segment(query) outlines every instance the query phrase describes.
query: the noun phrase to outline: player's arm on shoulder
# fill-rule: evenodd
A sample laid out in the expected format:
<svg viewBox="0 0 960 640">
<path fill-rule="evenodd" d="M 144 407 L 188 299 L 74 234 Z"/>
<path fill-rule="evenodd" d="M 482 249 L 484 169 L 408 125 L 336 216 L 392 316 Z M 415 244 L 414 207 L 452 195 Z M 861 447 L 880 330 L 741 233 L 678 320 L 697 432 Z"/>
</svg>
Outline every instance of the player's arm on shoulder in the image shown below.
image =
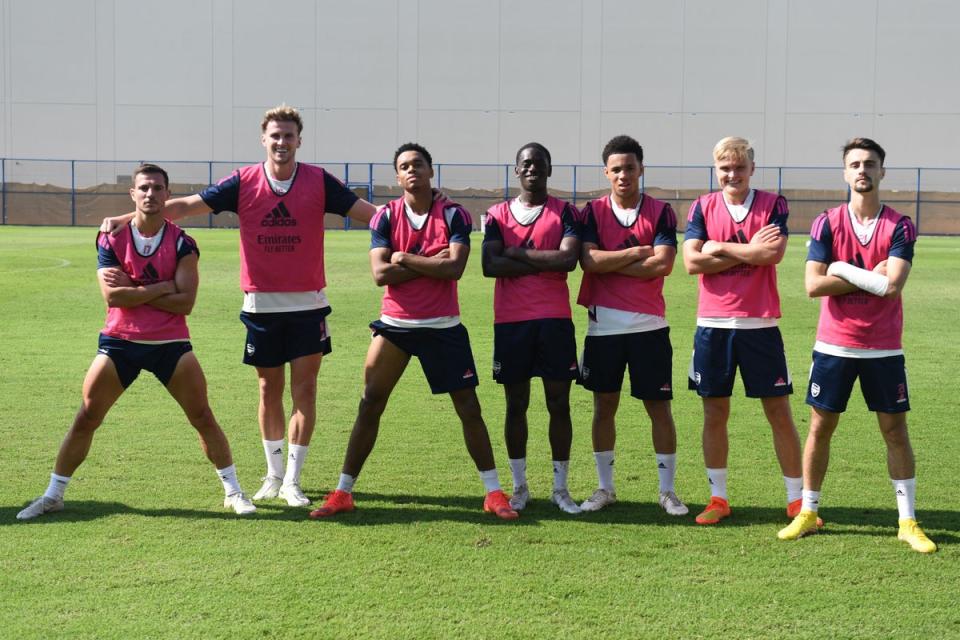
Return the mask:
<svg viewBox="0 0 960 640">
<path fill-rule="evenodd" d="M 101 294 L 108 307 L 129 308 L 145 304 L 161 296 L 176 292 L 176 287 L 173 280 L 163 281 L 147 285 L 137 285 L 128 276 L 124 279 L 115 272 L 119 269 L 113 267 L 98 269 L 97 276 Z"/>
<path fill-rule="evenodd" d="M 199 256 L 194 252 L 179 259 L 173 282 L 177 291 L 156 298 L 148 302 L 149 305 L 169 312 L 181 315 L 190 315 L 196 300 L 199 283 L 199 275 L 198 266 Z"/>
<path fill-rule="evenodd" d="M 179 220 L 188 217 L 210 213 L 212 210 L 198 193 L 183 197 L 170 199 L 166 203 L 163 212 L 164 217 L 172 221 Z"/>
<path fill-rule="evenodd" d="M 642 279 L 651 279 L 668 276 L 672 272 L 677 252 L 675 246 L 667 244 L 661 244 L 653 247 L 653 254 L 645 259 L 639 260 L 617 271 L 622 274 Z"/>
<path fill-rule="evenodd" d="M 532 267 L 537 271 L 569 272 L 575 268 L 580 254 L 580 240 L 572 235 L 563 238 L 558 249 L 551 250 L 543 249 L 529 249 L 521 247 L 509 247 L 504 249 L 503 256 L 520 261 Z"/>
<path fill-rule="evenodd" d="M 198 194 L 171 199 L 166 202 L 163 212 L 163 216 L 171 221 L 175 221 L 183 218 L 208 213 L 212 211 Z M 135 213 L 131 212 L 119 216 L 103 218 L 99 231 L 114 234 L 116 234 L 133 219 Z"/>
<path fill-rule="evenodd" d="M 350 208 L 346 213 L 347 217 L 367 225 L 379 208 L 367 201 L 359 198 Z"/>
<path fill-rule="evenodd" d="M 375 247 L 370 250 L 371 269 L 376 286 L 396 285 L 421 277 L 419 273 L 404 266 L 391 261 L 391 257 L 394 252 L 390 247 Z"/>
</svg>

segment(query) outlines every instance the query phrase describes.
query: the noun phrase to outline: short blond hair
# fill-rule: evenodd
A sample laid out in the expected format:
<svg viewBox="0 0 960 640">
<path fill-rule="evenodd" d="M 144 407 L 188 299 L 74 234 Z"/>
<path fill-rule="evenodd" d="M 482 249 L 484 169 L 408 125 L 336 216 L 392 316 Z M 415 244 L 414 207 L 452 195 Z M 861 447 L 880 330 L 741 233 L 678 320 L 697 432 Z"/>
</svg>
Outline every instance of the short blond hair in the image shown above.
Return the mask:
<svg viewBox="0 0 960 640">
<path fill-rule="evenodd" d="M 728 158 L 738 161 L 746 159 L 750 162 L 754 162 L 754 151 L 750 143 L 747 139 L 740 137 L 725 137 L 716 144 L 713 150 L 713 157 L 715 162 Z"/>
<path fill-rule="evenodd" d="M 303 125 L 301 117 L 299 113 L 296 109 L 285 104 L 281 104 L 266 111 L 261 122 L 261 131 L 264 133 L 270 121 L 285 122 L 294 122 L 297 127 L 298 135 L 302 133 Z"/>
</svg>

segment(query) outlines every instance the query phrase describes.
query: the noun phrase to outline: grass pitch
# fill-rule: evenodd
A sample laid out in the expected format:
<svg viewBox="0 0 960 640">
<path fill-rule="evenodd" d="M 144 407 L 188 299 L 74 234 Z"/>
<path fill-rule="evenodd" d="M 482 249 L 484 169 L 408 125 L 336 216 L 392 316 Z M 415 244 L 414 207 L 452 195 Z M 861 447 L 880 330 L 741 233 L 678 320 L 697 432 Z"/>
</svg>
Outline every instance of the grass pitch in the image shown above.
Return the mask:
<svg viewBox="0 0 960 640">
<path fill-rule="evenodd" d="M 697 527 L 692 517 L 709 497 L 700 450 L 700 401 L 684 388 L 695 320 L 696 283 L 679 265 L 667 281 L 666 294 L 674 348 L 675 417 L 678 425 L 678 492 L 692 508 L 688 518 L 670 519 L 656 506 L 656 473 L 647 419 L 639 402 L 623 397 L 618 422 L 616 489 L 621 502 L 601 512 L 571 518 L 548 503 L 551 476 L 542 393 L 535 382 L 530 415 L 529 474 L 534 500 L 517 523 L 501 523 L 480 512 L 483 488 L 465 450 L 449 398 L 430 395 L 418 365 L 412 361 L 384 416 L 380 439 L 356 486 L 357 511 L 322 523 L 278 502 L 262 504 L 254 517 L 240 518 L 221 509 L 221 486 L 178 407 L 150 374 L 143 374 L 111 411 L 68 490 L 66 511 L 28 523 L 15 522 L 16 511 L 45 488 L 57 448 L 79 402 L 81 380 L 94 354 L 104 311 L 96 281 L 93 229 L 0 227 L 0 541 L 0 621 L 4 638 L 252 637 L 513 638 L 581 637 L 726 638 L 960 638 L 957 485 L 959 395 L 954 381 L 957 364 L 960 240 L 921 237 L 905 298 L 905 345 L 911 384 L 911 434 L 918 461 L 918 517 L 941 551 L 929 557 L 917 554 L 895 539 L 897 514 L 877 425 L 856 393 L 834 439 L 821 512 L 827 523 L 824 533 L 790 544 L 775 539 L 785 522 L 783 486 L 760 405 L 735 391 L 731 420 L 730 492 L 734 515 L 717 528 Z M 208 377 L 212 407 L 230 439 L 244 488 L 255 492 L 265 463 L 256 426 L 256 375 L 240 363 L 244 332 L 240 322 L 236 231 L 194 230 L 201 250 L 201 289 L 190 323 L 195 349 Z M 316 500 L 335 485 L 359 395 L 369 321 L 378 316 L 380 292 L 369 277 L 366 233 L 332 232 L 326 241 L 334 352 L 321 367 L 317 430 L 304 475 L 304 489 Z M 460 289 L 461 308 L 482 377 L 479 393 L 505 487 L 510 483 L 502 439 L 503 391 L 491 380 L 493 283 L 481 277 L 478 236 Z M 784 338 L 795 383 L 794 414 L 803 439 L 810 415 L 802 396 L 819 307 L 803 293 L 804 237 L 794 237 L 780 270 Z M 578 387 L 571 394 L 575 435 L 571 491 L 581 501 L 596 487 L 589 433 L 592 398 Z M 574 312 L 582 341 L 584 313 Z M 580 272 L 570 277 L 574 297 Z"/>
</svg>

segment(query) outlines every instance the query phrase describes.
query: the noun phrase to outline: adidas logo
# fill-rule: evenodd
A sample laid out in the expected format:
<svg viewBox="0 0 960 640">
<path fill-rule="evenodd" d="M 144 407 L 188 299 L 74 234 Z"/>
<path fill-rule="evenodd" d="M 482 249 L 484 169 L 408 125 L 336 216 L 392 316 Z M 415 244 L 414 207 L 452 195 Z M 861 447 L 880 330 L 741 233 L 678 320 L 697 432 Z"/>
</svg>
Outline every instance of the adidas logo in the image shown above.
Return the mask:
<svg viewBox="0 0 960 640">
<path fill-rule="evenodd" d="M 664 392 L 668 392 L 672 391 L 672 387 L 670 383 L 665 383 L 664 385 L 660 387 L 659 391 Z"/>
<path fill-rule="evenodd" d="M 262 227 L 290 227 L 297 226 L 297 221 L 293 217 L 282 201 L 264 217 L 261 223 Z"/>
<path fill-rule="evenodd" d="M 665 469 L 667 468 L 665 464 L 662 462 L 661 461 L 658 465 L 658 468 L 661 469 Z"/>
<path fill-rule="evenodd" d="M 149 261 L 144 268 L 138 279 L 139 282 L 144 283 L 152 283 L 160 280 L 159 274 L 154 266 Z"/>
<path fill-rule="evenodd" d="M 782 387 L 787 385 L 786 381 L 781 377 L 779 377 L 774 384 L 775 387 Z"/>
<path fill-rule="evenodd" d="M 747 244 L 749 242 L 744 233 L 743 230 L 738 230 L 737 233 L 728 238 L 726 242 Z"/>
<path fill-rule="evenodd" d="M 270 453 L 272 454 L 270 455 L 281 455 L 282 453 L 282 448 L 278 448 Z"/>
<path fill-rule="evenodd" d="M 465 379 L 473 378 L 475 376 L 474 372 L 470 369 L 467 369 L 464 374 L 462 378 Z"/>
<path fill-rule="evenodd" d="M 904 496 L 906 495 L 904 491 L 902 489 L 898 489 L 896 493 L 897 496 Z"/>
</svg>

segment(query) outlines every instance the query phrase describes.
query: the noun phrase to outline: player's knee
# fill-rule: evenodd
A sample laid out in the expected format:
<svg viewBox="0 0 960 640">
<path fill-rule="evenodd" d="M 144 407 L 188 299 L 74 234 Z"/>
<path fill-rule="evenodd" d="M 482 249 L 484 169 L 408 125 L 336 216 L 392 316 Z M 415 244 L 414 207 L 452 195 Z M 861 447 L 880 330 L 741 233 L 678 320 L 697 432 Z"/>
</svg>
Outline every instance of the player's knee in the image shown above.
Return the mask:
<svg viewBox="0 0 960 640">
<path fill-rule="evenodd" d="M 547 396 L 545 400 L 548 413 L 552 416 L 568 416 L 570 412 L 569 396 L 565 395 L 557 395 L 555 396 Z"/>
<path fill-rule="evenodd" d="M 465 425 L 477 423 L 482 423 L 481 408 L 477 397 L 473 389 L 459 391 L 450 394 L 456 411 L 461 420 Z"/>
<path fill-rule="evenodd" d="M 199 432 L 205 432 L 210 430 L 219 428 L 211 409 L 208 403 L 191 410 L 185 410 L 185 413 L 191 425 Z"/>
<path fill-rule="evenodd" d="M 83 432 L 94 432 L 102 423 L 106 412 L 94 404 L 85 401 L 79 409 L 74 419 L 73 430 Z"/>
<path fill-rule="evenodd" d="M 523 418 L 527 413 L 529 402 L 529 397 L 516 398 L 508 396 L 506 400 L 506 411 L 508 418 L 513 419 Z"/>
<path fill-rule="evenodd" d="M 384 412 L 389 396 L 390 395 L 368 387 L 364 391 L 359 403 L 358 414 L 365 416 L 379 416 Z"/>
</svg>

